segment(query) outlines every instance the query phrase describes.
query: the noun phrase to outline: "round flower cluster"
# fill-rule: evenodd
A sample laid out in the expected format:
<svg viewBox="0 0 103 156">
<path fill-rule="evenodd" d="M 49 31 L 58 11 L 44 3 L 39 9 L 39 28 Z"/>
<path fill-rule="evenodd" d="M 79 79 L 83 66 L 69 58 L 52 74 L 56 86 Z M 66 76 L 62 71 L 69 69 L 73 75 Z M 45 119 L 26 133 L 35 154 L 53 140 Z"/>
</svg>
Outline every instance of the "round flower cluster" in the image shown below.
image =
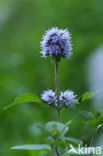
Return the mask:
<svg viewBox="0 0 103 156">
<path fill-rule="evenodd" d="M 41 52 L 44 58 L 45 57 L 50 56 L 55 58 L 59 58 L 63 57 L 64 58 L 68 58 L 71 54 L 72 47 L 71 42 L 70 38 L 71 39 L 70 33 L 65 29 L 66 30 L 59 29 L 56 27 L 55 27 L 51 29 L 47 31 L 46 31 L 45 35 L 43 37 L 43 42 L 42 40 L 41 45 L 42 50 Z"/>
<path fill-rule="evenodd" d="M 75 95 L 74 95 L 73 91 L 70 91 L 68 90 L 64 92 L 61 92 L 60 96 L 59 100 L 60 98 L 60 103 L 64 104 L 66 106 L 70 106 L 72 109 L 74 106 L 76 101 L 75 97 L 77 96 Z"/>
<path fill-rule="evenodd" d="M 45 92 L 41 95 L 41 99 L 46 102 L 48 106 L 53 104 L 54 102 L 55 104 L 56 99 L 55 92 L 51 91 L 53 90 L 49 90 L 47 91 L 43 91 Z"/>
<path fill-rule="evenodd" d="M 67 90 L 68 91 L 62 92 L 60 93 L 59 100 L 59 105 L 60 107 L 65 106 L 65 107 L 70 106 L 72 109 L 75 105 L 76 100 L 77 102 L 76 95 L 73 95 L 75 94 L 71 91 Z M 45 103 L 49 106 L 53 106 L 52 105 L 57 107 L 57 98 L 55 92 L 54 92 L 51 90 L 46 90 L 48 91 L 43 91 L 45 92 L 41 95 L 41 99 L 45 102 L 47 102 Z"/>
</svg>

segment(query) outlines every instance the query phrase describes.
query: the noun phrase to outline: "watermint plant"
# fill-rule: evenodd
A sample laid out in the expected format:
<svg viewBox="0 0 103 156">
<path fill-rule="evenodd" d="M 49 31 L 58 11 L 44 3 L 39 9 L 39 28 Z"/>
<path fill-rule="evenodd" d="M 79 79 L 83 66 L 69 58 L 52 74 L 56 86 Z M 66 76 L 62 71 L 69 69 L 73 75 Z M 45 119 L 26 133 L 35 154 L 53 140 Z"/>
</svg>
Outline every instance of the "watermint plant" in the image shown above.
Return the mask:
<svg viewBox="0 0 103 156">
<path fill-rule="evenodd" d="M 58 67 L 60 62 L 62 58 L 69 58 L 71 54 L 72 47 L 71 40 L 71 36 L 68 30 L 67 29 L 65 30 L 59 29 L 55 27 L 46 32 L 41 43 L 41 47 L 42 49 L 41 53 L 43 57 L 50 57 L 54 60 L 55 66 L 55 80 L 56 88 L 54 92 L 50 89 L 41 93 L 40 96 L 31 93 L 27 93 L 23 94 L 18 97 L 9 105 L 4 108 L 6 109 L 17 104 L 27 102 L 32 102 L 41 104 L 43 106 L 52 107 L 57 110 L 57 121 L 51 121 L 45 124 L 46 125 L 39 124 L 37 125 L 40 130 L 47 135 L 44 136 L 46 137 L 45 142 L 42 143 L 44 144 L 28 145 L 20 145 L 12 147 L 12 149 L 19 150 L 36 150 L 45 151 L 49 154 L 47 155 L 58 156 L 68 156 L 71 154 L 70 151 L 70 146 L 68 145 L 74 145 L 78 148 L 78 144 L 82 146 L 83 142 L 80 140 L 73 138 L 71 138 L 66 135 L 69 129 L 69 125 L 70 125 L 72 121 L 67 121 L 69 122 L 65 124 L 61 122 L 61 111 L 63 107 L 68 110 L 77 107 L 79 108 L 79 105 L 88 99 L 93 97 L 96 93 L 92 92 L 83 94 L 81 97 L 78 97 L 73 91 L 69 90 L 64 91 L 60 91 L 59 81 L 58 72 Z M 95 139 L 97 132 L 97 130 L 103 126 L 103 113 L 98 114 L 98 113 L 94 111 L 94 113 L 82 110 L 78 110 L 78 115 L 83 115 L 88 118 L 90 120 L 85 122 L 85 125 L 92 127 L 93 131 L 93 138 L 92 136 L 90 147 L 94 146 Z"/>
</svg>

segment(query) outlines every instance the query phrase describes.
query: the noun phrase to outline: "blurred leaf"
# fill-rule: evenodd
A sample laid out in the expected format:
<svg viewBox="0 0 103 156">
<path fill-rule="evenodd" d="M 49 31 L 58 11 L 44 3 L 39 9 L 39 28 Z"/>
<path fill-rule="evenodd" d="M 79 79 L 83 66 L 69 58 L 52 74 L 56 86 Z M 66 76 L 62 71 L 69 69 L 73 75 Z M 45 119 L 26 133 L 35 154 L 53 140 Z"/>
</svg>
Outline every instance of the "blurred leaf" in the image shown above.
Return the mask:
<svg viewBox="0 0 103 156">
<path fill-rule="evenodd" d="M 81 121 L 81 124 L 84 126 L 88 125 L 88 122 L 86 121 Z"/>
<path fill-rule="evenodd" d="M 39 123 L 36 123 L 36 125 L 43 133 L 47 133 L 47 129 L 46 128 L 43 124 Z"/>
<path fill-rule="evenodd" d="M 83 142 L 80 140 L 74 138 L 64 137 L 66 141 L 68 141 L 70 143 L 74 143 L 76 145 L 83 145 Z"/>
<path fill-rule="evenodd" d="M 46 141 L 49 145 L 50 144 L 54 146 L 55 144 L 57 148 L 57 146 L 60 147 L 65 148 L 66 147 L 66 143 L 65 142 L 62 138 L 62 137 L 59 138 L 55 140 L 52 136 L 48 136 L 50 137 L 47 137 Z"/>
<path fill-rule="evenodd" d="M 62 139 L 57 139 L 54 143 L 55 145 L 63 148 L 66 148 L 66 144 L 64 140 Z"/>
<path fill-rule="evenodd" d="M 98 130 L 101 128 L 103 128 L 103 124 L 99 124 L 97 127 L 97 131 Z"/>
<path fill-rule="evenodd" d="M 68 121 L 65 125 L 65 126 L 69 126 L 72 122 L 72 120 Z"/>
<path fill-rule="evenodd" d="M 49 145 L 43 144 L 39 144 L 35 145 L 20 145 L 12 147 L 11 149 L 20 150 L 38 150 L 49 151 L 47 152 L 51 151 L 51 147 Z"/>
<path fill-rule="evenodd" d="M 79 105 L 81 103 L 79 101 L 75 101 L 75 104 Z"/>
<path fill-rule="evenodd" d="M 52 132 L 52 136 L 57 136 L 58 134 L 58 129 L 55 128 L 57 127 L 55 127 Z"/>
<path fill-rule="evenodd" d="M 70 128 L 65 125 L 65 127 L 61 130 L 60 135 L 60 136 L 64 136 L 68 131 L 69 129 Z"/>
<path fill-rule="evenodd" d="M 101 115 L 94 119 L 89 121 L 88 124 L 89 125 L 93 128 L 97 128 L 98 125 L 103 123 L 103 114 L 101 114 Z"/>
<path fill-rule="evenodd" d="M 66 135 L 66 133 L 69 129 L 67 126 L 59 122 L 51 121 L 52 122 L 48 122 L 45 126 L 46 126 L 46 128 L 51 135 L 56 136 L 63 136 L 65 133 Z"/>
<path fill-rule="evenodd" d="M 94 119 L 94 115 L 90 112 L 86 111 L 80 111 L 80 114 L 90 119 Z"/>
<path fill-rule="evenodd" d="M 18 97 L 16 97 L 14 101 L 9 105 L 3 108 L 6 109 L 15 105 L 18 104 L 26 102 L 33 102 L 41 104 L 43 103 L 39 96 L 36 95 L 31 93 L 27 93 L 23 94 Z"/>
<path fill-rule="evenodd" d="M 87 92 L 83 94 L 81 99 L 81 103 L 82 102 L 91 98 L 97 94 L 97 92 Z"/>
<path fill-rule="evenodd" d="M 54 144 L 55 141 L 53 137 L 51 136 L 50 136 L 46 138 L 46 142 L 50 144 Z"/>
</svg>

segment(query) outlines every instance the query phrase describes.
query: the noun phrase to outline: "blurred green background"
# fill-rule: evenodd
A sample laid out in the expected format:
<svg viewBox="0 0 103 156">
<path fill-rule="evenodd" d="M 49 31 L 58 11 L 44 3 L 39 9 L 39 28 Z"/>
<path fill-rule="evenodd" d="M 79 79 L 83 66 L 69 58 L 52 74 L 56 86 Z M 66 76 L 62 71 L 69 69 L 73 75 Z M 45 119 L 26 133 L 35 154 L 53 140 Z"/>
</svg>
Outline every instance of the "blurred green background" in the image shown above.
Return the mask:
<svg viewBox="0 0 103 156">
<path fill-rule="evenodd" d="M 49 59 L 45 59 L 41 57 L 40 50 L 40 42 L 45 31 L 53 26 L 57 26 L 60 28 L 68 28 L 72 35 L 73 50 L 73 54 L 70 59 L 62 60 L 59 67 L 60 85 L 60 90 L 72 89 L 78 96 L 85 92 L 89 90 L 87 72 L 85 66 L 91 53 L 103 43 L 103 0 L 34 0 L 11 0 L 0 0 L 0 156 L 35 156 L 43 156 L 46 154 L 32 151 L 11 151 L 10 147 L 20 144 L 26 144 L 43 143 L 41 135 L 40 136 L 37 128 L 33 125 L 37 122 L 45 123 L 49 120 L 56 120 L 56 111 L 52 109 L 46 108 L 42 108 L 41 106 L 34 104 L 23 104 L 15 106 L 5 111 L 1 108 L 11 103 L 14 98 L 22 93 L 31 92 L 40 95 L 42 91 L 50 88 L 55 90 L 55 80 L 54 63 Z M 75 137 L 84 140 L 84 142 L 89 144 L 91 134 L 91 130 L 87 128 L 82 126 L 81 122 L 81 117 L 76 110 L 72 111 L 68 109 L 62 112 L 62 120 L 65 124 L 69 120 L 73 119 L 68 136 Z M 91 107 L 87 104 L 83 104 L 82 109 L 88 109 Z"/>
</svg>

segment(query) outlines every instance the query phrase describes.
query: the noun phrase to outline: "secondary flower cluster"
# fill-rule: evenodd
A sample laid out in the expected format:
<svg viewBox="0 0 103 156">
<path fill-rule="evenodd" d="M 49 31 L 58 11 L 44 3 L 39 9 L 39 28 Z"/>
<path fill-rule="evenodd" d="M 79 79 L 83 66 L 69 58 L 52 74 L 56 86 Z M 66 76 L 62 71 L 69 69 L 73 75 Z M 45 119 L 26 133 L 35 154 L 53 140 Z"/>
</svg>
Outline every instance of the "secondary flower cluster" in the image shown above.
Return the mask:
<svg viewBox="0 0 103 156">
<path fill-rule="evenodd" d="M 60 107 L 65 106 L 66 107 L 70 106 L 72 109 L 75 105 L 76 100 L 77 102 L 76 95 L 74 95 L 73 91 L 68 90 L 64 92 L 60 92 L 59 101 L 59 105 Z M 48 91 L 43 91 L 45 92 L 41 95 L 41 99 L 45 102 L 47 102 L 45 103 L 49 106 L 53 106 L 57 107 L 57 97 L 55 93 L 56 92 L 54 92 L 51 90 L 46 90 Z"/>
<path fill-rule="evenodd" d="M 46 31 L 45 35 L 43 37 L 43 42 L 42 40 L 41 45 L 42 50 L 41 52 L 44 58 L 45 57 L 50 56 L 55 58 L 59 57 L 59 58 L 63 57 L 64 58 L 68 58 L 71 54 L 72 47 L 71 43 L 71 39 L 70 41 L 71 37 L 69 31 L 66 30 L 68 29 L 63 30 L 61 29 L 57 29 L 59 28 L 55 27 L 51 29 L 47 31 Z"/>
</svg>

